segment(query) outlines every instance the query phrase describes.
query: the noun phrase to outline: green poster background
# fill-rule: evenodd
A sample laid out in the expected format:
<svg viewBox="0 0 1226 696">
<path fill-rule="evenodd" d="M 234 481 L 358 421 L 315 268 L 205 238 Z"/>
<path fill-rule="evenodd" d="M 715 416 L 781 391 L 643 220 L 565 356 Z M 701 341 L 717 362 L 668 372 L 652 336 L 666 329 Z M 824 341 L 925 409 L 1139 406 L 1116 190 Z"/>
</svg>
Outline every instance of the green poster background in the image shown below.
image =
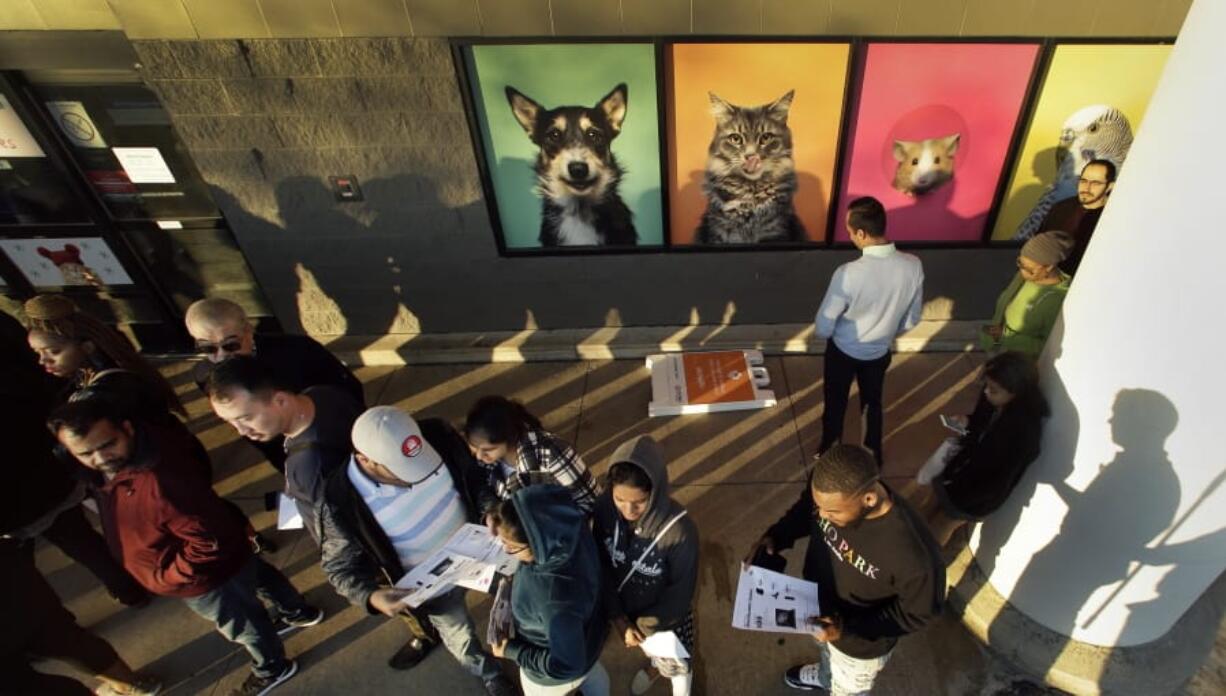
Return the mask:
<svg viewBox="0 0 1226 696">
<path fill-rule="evenodd" d="M 505 244 L 508 249 L 539 248 L 541 199 L 534 192 L 536 180 L 533 168 L 538 151 L 513 116 L 504 91 L 510 85 L 548 109 L 564 105 L 593 106 L 619 83 L 627 83 L 627 113 L 621 132 L 611 146 L 624 173 L 618 192 L 633 214 L 640 246 L 663 245 L 662 195 L 654 46 L 647 44 L 543 44 L 539 45 L 476 45 L 471 48 L 470 72 L 478 120 L 497 203 Z"/>
</svg>

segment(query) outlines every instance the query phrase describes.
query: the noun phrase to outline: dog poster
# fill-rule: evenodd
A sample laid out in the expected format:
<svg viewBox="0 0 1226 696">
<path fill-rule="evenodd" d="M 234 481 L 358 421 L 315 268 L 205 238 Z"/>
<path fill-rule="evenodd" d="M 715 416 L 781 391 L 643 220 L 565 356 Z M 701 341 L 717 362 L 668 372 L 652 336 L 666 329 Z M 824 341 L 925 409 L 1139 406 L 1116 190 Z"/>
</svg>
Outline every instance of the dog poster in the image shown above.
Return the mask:
<svg viewBox="0 0 1226 696">
<path fill-rule="evenodd" d="M 668 157 L 670 238 L 673 245 L 742 245 L 825 242 L 844 107 L 850 43 L 677 43 L 666 47 Z"/>
<path fill-rule="evenodd" d="M 843 211 L 851 200 L 863 196 L 875 196 L 888 210 L 887 236 L 896 241 L 951 242 L 970 243 L 982 240 L 1041 47 L 1036 43 L 868 43 L 857 80 L 859 93 L 849 127 L 838 210 Z M 834 239 L 848 242 L 848 234 L 839 217 Z"/>
<path fill-rule="evenodd" d="M 1023 140 L 991 238 L 1005 241 L 1018 236 L 1019 231 L 1034 233 L 1038 224 L 1054 202 L 1077 195 L 1076 182 L 1085 163 L 1093 159 L 1108 159 L 1122 169 L 1128 146 L 1143 117 L 1172 47 L 1154 44 L 1064 44 L 1056 45 Z"/>
<path fill-rule="evenodd" d="M 509 251 L 626 250 L 664 245 L 659 124 L 654 45 L 641 43 L 594 43 L 586 44 L 477 44 L 465 52 L 477 126 L 484 153 L 502 249 Z"/>
<path fill-rule="evenodd" d="M 38 239 L 12 239 L 0 240 L 0 247 L 35 289 L 46 289 L 70 286 L 96 286 L 129 285 L 134 282 L 103 238 L 42 238 Z"/>
</svg>

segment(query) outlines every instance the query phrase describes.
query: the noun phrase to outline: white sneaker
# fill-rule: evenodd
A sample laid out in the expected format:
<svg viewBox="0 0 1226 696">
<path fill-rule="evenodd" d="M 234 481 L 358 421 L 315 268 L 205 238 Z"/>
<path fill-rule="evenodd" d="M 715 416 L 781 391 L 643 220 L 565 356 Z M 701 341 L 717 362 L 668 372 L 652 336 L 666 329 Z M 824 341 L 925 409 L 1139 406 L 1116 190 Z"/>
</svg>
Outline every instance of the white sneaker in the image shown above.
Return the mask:
<svg viewBox="0 0 1226 696">
<path fill-rule="evenodd" d="M 821 689 L 827 691 L 829 687 L 820 679 L 820 663 L 813 663 L 796 666 L 787 670 L 784 677 L 785 683 L 791 688 L 811 691 Z"/>
<path fill-rule="evenodd" d="M 633 696 L 642 696 L 648 692 L 654 683 L 658 680 L 659 676 L 657 671 L 653 677 L 646 669 L 640 669 L 635 675 L 630 686 L 630 691 Z"/>
</svg>

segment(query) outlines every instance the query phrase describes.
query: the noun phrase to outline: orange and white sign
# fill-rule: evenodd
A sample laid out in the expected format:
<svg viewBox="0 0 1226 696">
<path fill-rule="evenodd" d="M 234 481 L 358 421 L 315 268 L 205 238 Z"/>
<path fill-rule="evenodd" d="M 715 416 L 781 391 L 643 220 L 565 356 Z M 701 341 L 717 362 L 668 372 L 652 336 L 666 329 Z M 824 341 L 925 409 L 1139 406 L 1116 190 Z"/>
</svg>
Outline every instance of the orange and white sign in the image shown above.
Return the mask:
<svg viewBox="0 0 1226 696">
<path fill-rule="evenodd" d="M 648 356 L 647 367 L 651 370 L 653 395 L 649 408 L 649 416 L 657 416 L 764 408 L 776 405 L 775 393 L 764 388 L 769 385 L 769 376 L 766 371 L 762 354 L 758 351 L 719 351 L 721 352 L 666 354 Z"/>
</svg>

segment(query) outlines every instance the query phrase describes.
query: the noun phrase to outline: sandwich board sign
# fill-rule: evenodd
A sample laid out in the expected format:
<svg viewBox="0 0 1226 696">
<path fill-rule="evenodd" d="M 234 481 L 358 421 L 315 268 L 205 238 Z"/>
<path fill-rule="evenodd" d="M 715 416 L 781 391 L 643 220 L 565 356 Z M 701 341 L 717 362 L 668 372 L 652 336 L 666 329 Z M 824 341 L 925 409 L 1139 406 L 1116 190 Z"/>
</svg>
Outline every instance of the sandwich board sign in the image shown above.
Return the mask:
<svg viewBox="0 0 1226 696">
<path fill-rule="evenodd" d="M 770 382 L 762 353 L 756 350 L 728 351 L 648 355 L 646 364 L 651 373 L 652 399 L 647 410 L 650 417 L 767 408 L 777 404 L 774 392 L 766 388 Z"/>
</svg>

